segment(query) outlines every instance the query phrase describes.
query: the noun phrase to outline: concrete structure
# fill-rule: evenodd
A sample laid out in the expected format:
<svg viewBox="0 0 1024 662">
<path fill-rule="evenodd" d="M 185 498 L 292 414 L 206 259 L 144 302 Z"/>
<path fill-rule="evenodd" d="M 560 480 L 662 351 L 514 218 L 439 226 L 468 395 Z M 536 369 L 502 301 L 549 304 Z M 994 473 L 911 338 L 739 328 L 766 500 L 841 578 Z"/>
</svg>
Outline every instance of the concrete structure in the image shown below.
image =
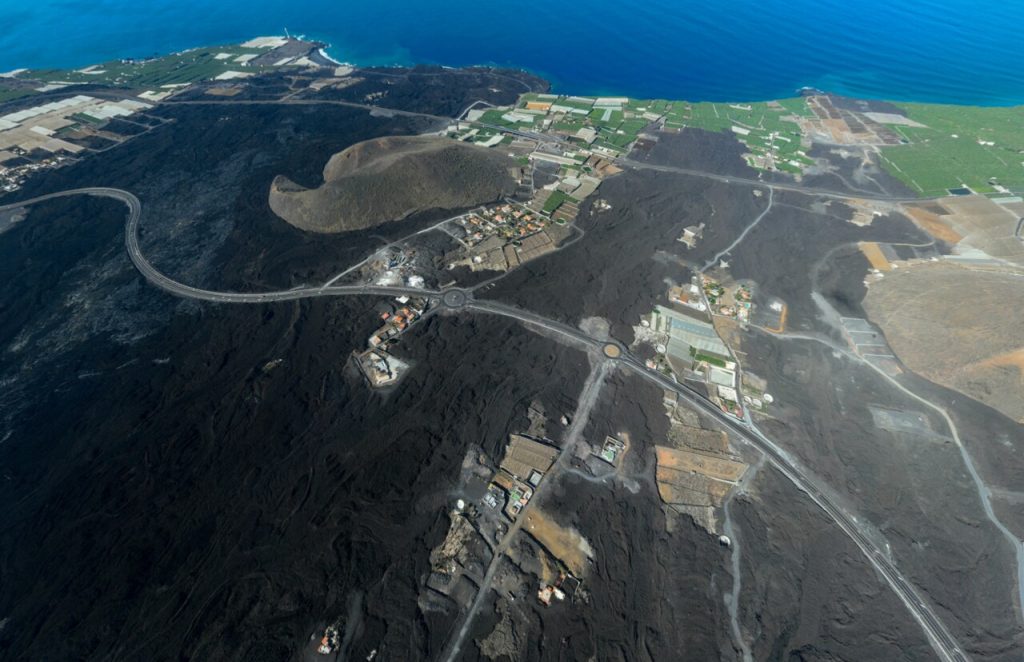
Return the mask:
<svg viewBox="0 0 1024 662">
<path fill-rule="evenodd" d="M 578 200 L 584 200 L 595 192 L 600 185 L 601 180 L 595 177 L 588 175 L 584 175 L 579 178 L 580 183 L 578 187 L 571 191 L 569 195 Z"/>
<path fill-rule="evenodd" d="M 721 386 L 735 388 L 736 384 L 736 377 L 735 372 L 714 366 L 711 366 L 709 373 L 709 381 L 716 386 Z"/>
<path fill-rule="evenodd" d="M 702 223 L 698 226 L 696 225 L 692 225 L 685 228 L 682 235 L 678 240 L 679 242 L 684 243 L 687 247 L 691 249 L 695 247 L 697 242 L 702 236 L 703 230 L 706 224 Z"/>
<path fill-rule="evenodd" d="M 596 130 L 590 127 L 583 127 L 576 132 L 575 137 L 589 144 L 593 143 L 596 139 L 598 134 Z"/>
</svg>

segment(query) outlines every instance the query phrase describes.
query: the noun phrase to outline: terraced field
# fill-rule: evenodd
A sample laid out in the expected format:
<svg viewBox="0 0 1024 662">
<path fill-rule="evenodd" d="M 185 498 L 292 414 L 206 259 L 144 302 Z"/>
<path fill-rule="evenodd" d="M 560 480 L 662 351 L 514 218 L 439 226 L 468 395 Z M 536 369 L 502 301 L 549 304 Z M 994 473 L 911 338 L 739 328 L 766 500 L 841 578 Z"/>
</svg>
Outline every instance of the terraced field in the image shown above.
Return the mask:
<svg viewBox="0 0 1024 662">
<path fill-rule="evenodd" d="M 924 196 L 944 195 L 948 189 L 966 186 L 979 193 L 997 193 L 994 183 L 1015 191 L 1024 189 L 1024 107 L 988 108 L 903 103 L 899 105 L 912 120 L 924 124 L 925 128 L 892 125 L 893 129 L 907 140 L 908 144 L 882 148 L 882 164 L 895 176 Z"/>
</svg>

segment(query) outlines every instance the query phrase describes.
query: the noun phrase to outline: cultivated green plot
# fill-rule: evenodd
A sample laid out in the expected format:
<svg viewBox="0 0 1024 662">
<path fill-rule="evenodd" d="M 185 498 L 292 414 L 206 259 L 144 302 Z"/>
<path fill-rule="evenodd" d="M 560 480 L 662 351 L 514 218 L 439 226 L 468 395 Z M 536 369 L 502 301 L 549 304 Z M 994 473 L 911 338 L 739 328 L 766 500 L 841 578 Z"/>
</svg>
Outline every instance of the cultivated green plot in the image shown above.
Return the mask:
<svg viewBox="0 0 1024 662">
<path fill-rule="evenodd" d="M 35 93 L 33 90 L 20 88 L 17 89 L 0 87 L 0 103 L 30 95 Z"/>
<path fill-rule="evenodd" d="M 579 129 L 587 126 L 587 122 L 582 118 L 570 115 L 566 115 L 563 119 L 552 124 L 552 128 L 557 131 L 562 131 L 570 133 L 574 133 Z"/>
<path fill-rule="evenodd" d="M 531 93 L 520 96 L 519 106 L 524 107 L 532 101 L 551 101 L 559 118 L 550 126 L 553 131 L 573 135 L 581 128 L 588 127 L 598 132 L 593 146 L 619 152 L 627 149 L 650 124 L 660 118 L 668 129 L 698 128 L 713 131 L 730 131 L 755 154 L 750 163 L 756 167 L 772 167 L 796 173 L 813 161 L 802 152 L 800 131 L 793 116 L 812 114 L 803 98 L 787 99 L 777 103 L 762 102 L 745 104 L 693 103 L 660 99 L 629 99 L 620 107 L 614 105 L 607 107 L 595 106 L 589 98 L 544 97 Z M 564 111 L 568 108 L 589 111 L 585 114 Z"/>
<path fill-rule="evenodd" d="M 796 98 L 783 99 L 776 101 L 789 113 L 797 116 L 806 117 L 814 117 L 814 113 L 808 106 L 805 97 L 794 97 Z"/>
<path fill-rule="evenodd" d="M 925 196 L 943 195 L 950 189 L 965 185 L 980 193 L 997 192 L 996 184 L 1018 192 L 1024 190 L 1024 107 L 1002 108 L 988 108 L 904 103 L 900 105 L 911 119 L 928 128 L 893 126 L 910 144 L 882 148 L 882 164 L 894 175 Z"/>
<path fill-rule="evenodd" d="M 74 113 L 69 118 L 81 124 L 95 124 L 97 125 L 102 124 L 107 120 L 105 120 L 82 113 Z"/>
<path fill-rule="evenodd" d="M 246 67 L 232 60 L 241 55 L 261 55 L 265 50 L 233 46 L 226 46 L 184 52 L 147 60 L 113 61 L 100 64 L 85 70 L 32 70 L 22 73 L 19 77 L 51 82 L 92 83 L 121 86 L 138 89 L 208 80 L 228 71 L 250 71 L 255 74 L 263 70 L 259 67 Z M 227 58 L 217 59 L 218 54 L 229 54 Z"/>
<path fill-rule="evenodd" d="M 572 99 L 563 97 L 554 102 L 558 105 L 576 109 L 590 111 L 593 107 L 593 100 L 589 99 L 583 100 L 583 98 L 577 99 Z"/>
<path fill-rule="evenodd" d="M 810 114 L 802 97 L 773 103 L 761 102 L 739 104 L 675 102 L 666 115 L 666 128 L 698 128 L 710 131 L 730 131 L 756 155 L 772 155 L 775 166 L 779 169 L 795 173 L 801 172 L 801 166 L 812 163 L 811 159 L 802 153 L 801 134 L 798 125 L 793 121 L 792 116 Z"/>
<path fill-rule="evenodd" d="M 480 118 L 481 122 L 488 124 L 507 127 L 514 127 L 519 126 L 517 122 L 507 120 L 503 117 L 506 113 L 500 110 L 486 110 Z"/>
<path fill-rule="evenodd" d="M 553 212 L 564 202 L 568 202 L 578 204 L 579 201 L 560 190 L 554 190 L 543 206 L 543 211 L 545 214 L 549 214 Z"/>
</svg>

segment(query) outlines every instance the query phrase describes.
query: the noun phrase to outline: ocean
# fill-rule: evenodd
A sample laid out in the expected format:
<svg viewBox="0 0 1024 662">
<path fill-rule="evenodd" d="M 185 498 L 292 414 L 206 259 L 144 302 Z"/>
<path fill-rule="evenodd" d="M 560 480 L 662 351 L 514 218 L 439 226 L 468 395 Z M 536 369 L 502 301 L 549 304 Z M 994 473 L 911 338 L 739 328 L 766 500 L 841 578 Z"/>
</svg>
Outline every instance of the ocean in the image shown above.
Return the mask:
<svg viewBox="0 0 1024 662">
<path fill-rule="evenodd" d="M 720 101 L 757 100 L 793 96 L 803 85 L 863 98 L 979 105 L 1024 105 L 1024 53 L 1018 32 L 1024 21 L 1024 2 L 981 0 L 858 1 L 840 0 L 736 0 L 717 2 L 654 0 L 639 2 L 596 0 L 585 4 L 531 0 L 497 3 L 463 0 L 359 2 L 315 0 L 299 3 L 264 0 L 201 2 L 192 0 L 6 0 L 0 3 L 0 72 L 16 68 L 75 67 L 124 56 L 142 56 L 241 40 L 257 35 L 289 33 L 325 41 L 333 58 L 365 65 L 428 63 L 454 66 L 486 64 L 528 69 L 549 78 L 559 92 Z"/>
</svg>

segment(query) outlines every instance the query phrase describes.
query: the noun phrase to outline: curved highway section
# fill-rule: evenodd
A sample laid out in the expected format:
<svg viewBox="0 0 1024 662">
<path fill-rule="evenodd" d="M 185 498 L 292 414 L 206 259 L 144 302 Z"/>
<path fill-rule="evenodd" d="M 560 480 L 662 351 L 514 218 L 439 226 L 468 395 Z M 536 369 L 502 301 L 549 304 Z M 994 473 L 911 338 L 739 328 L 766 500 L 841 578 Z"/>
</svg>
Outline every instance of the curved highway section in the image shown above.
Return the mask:
<svg viewBox="0 0 1024 662">
<path fill-rule="evenodd" d="M 513 306 L 494 301 L 474 300 L 468 290 L 450 288 L 443 291 L 405 287 L 391 287 L 364 285 L 305 287 L 290 290 L 255 293 L 222 292 L 192 287 L 173 280 L 156 269 L 142 254 L 139 243 L 139 227 L 142 206 L 138 198 L 130 192 L 114 188 L 93 187 L 67 190 L 1 206 L 0 211 L 23 207 L 54 198 L 82 195 L 112 198 L 124 202 L 129 211 L 125 229 L 125 246 L 133 265 L 149 283 L 175 296 L 219 303 L 260 303 L 344 295 L 425 296 L 437 299 L 443 307 L 454 310 L 465 309 L 512 318 L 600 352 L 609 341 L 592 337 L 571 326 Z M 946 662 L 967 662 L 968 658 L 950 632 L 918 592 L 864 531 L 856 519 L 829 496 L 828 491 L 817 486 L 819 480 L 754 427 L 723 412 L 696 391 L 646 366 L 622 348 L 621 356 L 612 359 L 661 387 L 676 392 L 694 406 L 715 418 L 734 435 L 757 449 L 798 488 L 823 510 L 854 542 L 874 568 L 879 572 L 921 626 L 939 657 Z"/>
</svg>

